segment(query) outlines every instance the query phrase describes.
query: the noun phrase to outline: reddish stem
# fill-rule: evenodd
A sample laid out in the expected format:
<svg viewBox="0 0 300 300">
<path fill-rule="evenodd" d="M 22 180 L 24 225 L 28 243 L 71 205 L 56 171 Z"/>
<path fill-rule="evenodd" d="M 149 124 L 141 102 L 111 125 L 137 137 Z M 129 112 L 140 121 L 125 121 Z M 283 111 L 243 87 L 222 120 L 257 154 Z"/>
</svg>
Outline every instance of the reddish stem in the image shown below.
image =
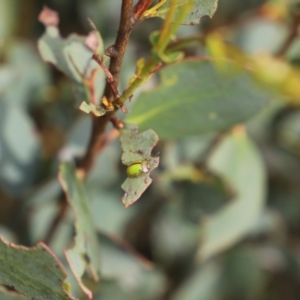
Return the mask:
<svg viewBox="0 0 300 300">
<path fill-rule="evenodd" d="M 118 92 L 116 83 L 112 75 L 100 58 L 97 54 L 93 54 L 92 59 L 96 61 L 100 66 L 105 73 L 106 74 L 106 78 L 107 82 L 110 86 L 110 87 L 115 99 L 119 98 L 119 94 Z"/>
<path fill-rule="evenodd" d="M 133 14 L 135 19 L 138 20 L 140 19 L 142 15 L 148 8 L 151 4 L 152 4 L 153 0 L 141 0 L 134 6 L 133 10 Z"/>
<path fill-rule="evenodd" d="M 298 12 L 297 12 L 294 17 L 293 21 L 290 27 L 289 35 L 287 37 L 285 41 L 281 47 L 278 51 L 276 55 L 280 57 L 285 55 L 288 50 L 293 42 L 298 36 L 298 29 L 300 22 L 300 13 Z"/>
</svg>

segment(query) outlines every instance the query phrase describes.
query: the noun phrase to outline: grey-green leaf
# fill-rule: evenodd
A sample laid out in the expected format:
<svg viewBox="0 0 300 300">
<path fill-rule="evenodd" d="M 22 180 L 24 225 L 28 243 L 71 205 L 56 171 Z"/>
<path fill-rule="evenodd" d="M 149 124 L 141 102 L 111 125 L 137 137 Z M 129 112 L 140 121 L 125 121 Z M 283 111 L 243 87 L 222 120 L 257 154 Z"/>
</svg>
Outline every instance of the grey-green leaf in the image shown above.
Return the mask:
<svg viewBox="0 0 300 300">
<path fill-rule="evenodd" d="M 120 131 L 120 140 L 122 148 L 123 153 L 122 154 L 122 164 L 129 165 L 135 161 L 149 158 L 151 154 L 153 148 L 157 143 L 159 139 L 156 133 L 152 129 L 139 133 L 138 126 L 126 126 L 128 127 Z"/>
<path fill-rule="evenodd" d="M 83 74 L 92 56 L 92 52 L 84 45 L 85 38 L 81 36 L 74 34 L 70 35 L 66 40 L 61 37 L 57 27 L 50 26 L 46 28 L 46 32 L 38 42 L 38 47 L 41 55 L 44 60 L 53 64 L 64 73 L 71 79 L 80 83 L 81 82 L 81 78 L 79 73 Z"/>
<path fill-rule="evenodd" d="M 98 280 L 100 273 L 100 253 L 97 235 L 95 229 L 88 206 L 87 194 L 82 180 L 77 176 L 74 164 L 70 163 L 65 163 L 60 166 L 59 178 L 64 191 L 70 204 L 73 209 L 76 218 L 75 225 L 76 233 L 75 240 L 75 244 L 73 248 L 66 251 L 66 256 L 72 271 L 77 279 L 78 283 L 86 295 L 92 300 L 92 293 L 84 284 L 81 279 L 85 271 L 89 271 L 94 280 Z"/>
<path fill-rule="evenodd" d="M 157 144 L 158 140 L 158 136 L 154 131 L 150 129 L 146 131 L 140 133 L 137 126 L 129 126 L 121 131 L 120 139 L 123 153 L 122 154 L 122 163 L 128 166 L 133 163 L 139 161 L 146 160 L 148 165 L 148 173 L 142 173 L 138 176 L 133 178 L 128 177 L 122 185 L 122 189 L 126 192 L 125 193 L 122 198 L 123 204 L 127 207 L 132 204 L 139 199 L 142 194 L 150 184 L 151 184 L 152 180 L 149 175 L 151 171 L 159 165 L 159 157 L 152 157 L 151 154 L 153 147 Z"/>
<path fill-rule="evenodd" d="M 223 274 L 220 266 L 215 262 L 211 262 L 197 267 L 194 271 L 188 278 L 176 291 L 173 297 L 171 297 L 171 300 L 191 300 L 206 299 L 204 300 L 213 299 L 218 299 L 219 289 L 219 284 Z"/>
<path fill-rule="evenodd" d="M 72 296 L 68 295 L 63 286 L 63 282 L 66 276 L 62 265 L 48 247 L 42 243 L 39 243 L 36 247 L 28 248 L 8 243 L 0 238 L 0 285 L 6 285 L 13 288 L 13 289 L 31 299 L 40 300 L 67 300 L 74 299 Z"/>
<path fill-rule="evenodd" d="M 46 30 L 43 36 L 38 40 L 38 49 L 44 61 L 51 63 L 64 73 L 67 77 L 73 81 L 75 90 L 75 95 L 78 100 L 78 105 L 83 101 L 90 102 L 91 98 L 99 99 L 104 87 L 104 72 L 98 72 L 95 77 L 93 83 L 97 82 L 94 87 L 95 91 L 95 95 L 91 95 L 84 83 L 83 77 L 86 80 L 90 79 L 94 70 L 99 67 L 91 58 L 93 53 L 87 46 L 85 42 L 87 38 L 86 36 L 80 36 L 76 34 L 72 34 L 66 38 L 61 37 L 59 30 L 56 24 L 60 21 L 55 19 L 55 24 L 51 24 L 51 18 L 47 15 L 52 14 L 57 18 L 56 13 L 48 8 L 44 8 L 40 15 L 40 21 L 46 25 Z M 103 44 L 102 40 L 98 40 L 99 45 L 98 50 L 103 54 Z M 99 33 L 93 38 L 100 37 Z"/>
<path fill-rule="evenodd" d="M 215 214 L 207 218 L 202 227 L 202 238 L 197 255 L 198 260 L 202 261 L 226 249 L 236 243 L 250 231 L 256 223 L 262 211 L 264 205 L 266 194 L 266 172 L 261 158 L 255 146 L 247 136 L 244 131 L 237 130 L 232 134 L 227 137 L 212 155 L 208 163 L 210 169 L 224 178 L 224 179 L 236 193 L 236 197 L 225 207 Z"/>
<path fill-rule="evenodd" d="M 5 290 L 0 287 L 0 299 L 3 300 L 27 300 L 29 299 L 24 296 L 18 293 L 13 292 L 13 293 L 5 291 Z"/>
<path fill-rule="evenodd" d="M 161 83 L 158 87 L 150 91 L 142 93 L 126 119 L 127 123 L 138 124 L 140 129 L 143 130 L 151 128 L 163 139 L 173 139 L 200 134 L 220 131 L 228 129 L 234 125 L 245 121 L 267 105 L 271 97 L 270 93 L 266 91 L 255 83 L 246 72 L 240 71 L 225 74 L 221 73 L 213 63 L 209 61 L 202 61 L 198 59 L 194 59 L 172 65 L 165 68 L 160 71 Z"/>
<path fill-rule="evenodd" d="M 152 180 L 149 175 L 151 171 L 159 165 L 159 157 L 152 157 L 148 159 L 149 167 L 149 172 L 141 174 L 140 176 L 133 178 L 127 177 L 125 181 L 121 186 L 125 193 L 122 198 L 122 203 L 127 207 L 129 206 L 139 199 L 144 192 L 147 188 L 152 182 Z"/>
<path fill-rule="evenodd" d="M 189 25 L 198 24 L 200 21 L 201 17 L 205 16 L 209 16 L 212 17 L 216 10 L 217 6 L 218 0 L 192 0 L 192 8 L 191 10 L 185 18 L 182 24 Z M 162 18 L 164 19 L 165 18 L 169 8 L 172 0 L 166 0 L 166 2 L 157 10 L 153 16 L 157 16 Z M 187 1 L 188 0 L 178 0 L 177 3 L 175 13 L 172 20 L 176 21 L 176 19 L 179 13 L 182 9 L 183 5 L 186 5 Z"/>
<path fill-rule="evenodd" d="M 106 112 L 106 111 L 102 106 L 93 104 L 94 103 L 88 103 L 84 101 L 80 104 L 79 109 L 82 111 L 88 114 L 92 113 L 93 115 L 97 116 L 101 116 L 105 114 Z"/>
</svg>

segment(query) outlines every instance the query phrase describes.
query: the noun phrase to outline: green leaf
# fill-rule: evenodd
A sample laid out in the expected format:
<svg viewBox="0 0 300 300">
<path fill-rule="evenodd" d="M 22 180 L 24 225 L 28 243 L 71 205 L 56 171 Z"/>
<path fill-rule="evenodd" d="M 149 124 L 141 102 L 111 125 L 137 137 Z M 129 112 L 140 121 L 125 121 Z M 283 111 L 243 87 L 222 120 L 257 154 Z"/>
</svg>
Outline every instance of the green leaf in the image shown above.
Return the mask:
<svg viewBox="0 0 300 300">
<path fill-rule="evenodd" d="M 208 163 L 209 168 L 214 172 L 220 175 L 230 186 L 235 191 L 236 195 L 234 199 L 228 205 L 218 212 L 208 218 L 202 227 L 202 232 L 203 238 L 197 254 L 198 260 L 204 260 L 231 246 L 245 236 L 255 225 L 262 211 L 264 205 L 266 194 L 266 174 L 264 166 L 259 153 L 253 143 L 249 140 L 244 131 L 237 130 L 224 139 L 222 143 L 212 155 Z"/>
<path fill-rule="evenodd" d="M 263 284 L 269 280 L 268 274 L 266 274 L 263 264 L 265 260 L 258 258 L 261 254 L 263 248 L 266 248 L 266 245 L 261 245 L 254 247 L 251 245 L 242 244 L 227 252 L 223 257 L 222 285 L 220 289 L 221 294 L 229 290 L 225 286 L 234 286 L 235 291 L 227 292 L 229 295 L 229 299 L 236 296 L 236 299 L 246 299 L 251 294 L 251 299 L 257 299 L 261 298 L 265 285 Z"/>
<path fill-rule="evenodd" d="M 190 25 L 197 24 L 200 22 L 201 17 L 205 16 L 209 16 L 212 17 L 216 10 L 217 6 L 218 0 L 193 0 L 193 5 L 191 10 L 184 20 L 185 21 L 180 24 Z M 172 0 L 166 0 L 166 2 L 155 11 L 149 15 L 153 17 L 157 16 L 164 19 L 165 18 L 169 8 Z M 182 6 L 186 4 L 187 0 L 178 0 L 177 2 L 175 13 L 173 17 L 173 21 L 177 21 L 176 20 L 182 8 Z M 163 0 L 161 0 L 162 3 Z"/>
<path fill-rule="evenodd" d="M 183 283 L 176 291 L 174 295 L 170 300 L 188 300 L 203 299 L 207 300 L 208 299 L 220 299 L 219 295 L 219 286 L 221 278 L 222 272 L 222 268 L 214 262 L 209 262 L 203 266 L 199 266 Z"/>
<path fill-rule="evenodd" d="M 66 256 L 71 269 L 84 293 L 92 300 L 92 292 L 82 283 L 81 278 L 85 271 L 89 271 L 93 279 L 96 281 L 100 273 L 100 263 L 99 261 L 100 253 L 98 241 L 95 229 L 88 206 L 88 201 L 86 191 L 83 183 L 76 173 L 76 169 L 73 163 L 65 163 L 60 166 L 59 179 L 61 183 L 62 187 L 73 210 L 76 218 L 75 224 L 76 234 L 74 247 L 71 249 L 66 251 Z"/>
<path fill-rule="evenodd" d="M 172 65 L 163 69 L 160 73 L 161 77 L 161 84 L 153 90 L 142 93 L 131 111 L 128 115 L 126 121 L 129 123 L 138 124 L 141 130 L 152 128 L 162 139 L 174 139 L 199 134 L 214 132 L 227 129 L 238 123 L 243 122 L 261 110 L 270 101 L 270 94 L 265 91 L 261 88 L 245 73 L 241 71 L 237 71 L 232 74 L 222 74 L 217 70 L 212 62 L 195 59 Z M 227 63 L 233 68 L 236 66 L 232 63 Z"/>
<path fill-rule="evenodd" d="M 106 112 L 106 111 L 102 106 L 93 104 L 94 103 L 88 103 L 84 101 L 80 104 L 79 109 L 82 111 L 88 114 L 92 113 L 93 115 L 97 116 L 101 116 L 105 114 Z"/>
<path fill-rule="evenodd" d="M 12 293 L 4 290 L 3 292 L 0 287 L 0 299 L 3 300 L 25 300 L 29 299 L 24 296 L 17 293 L 13 292 Z"/>
<path fill-rule="evenodd" d="M 142 173 L 138 176 L 133 178 L 128 177 L 122 185 L 122 189 L 126 192 L 125 193 L 122 198 L 123 204 L 127 207 L 132 204 L 139 199 L 142 194 L 150 184 L 151 184 L 152 180 L 149 175 L 152 170 L 158 166 L 159 162 L 159 157 L 151 157 L 151 153 L 153 148 L 158 142 L 158 136 L 152 129 L 139 133 L 138 128 L 139 127 L 133 126 L 130 127 L 122 130 L 120 138 L 121 143 L 123 152 L 122 157 L 122 163 L 128 166 L 136 162 L 147 161 L 148 172 Z"/>
<path fill-rule="evenodd" d="M 10 42 L 8 47 L 3 47 L 5 50 L 6 64 L 1 64 L 0 71 L 0 77 L 1 95 L 3 99 L 11 104 L 17 104 L 23 107 L 27 110 L 29 106 L 35 105 L 39 102 L 43 102 L 45 98 L 43 94 L 45 90 L 45 86 L 49 84 L 49 74 L 44 62 L 42 60 L 36 50 L 35 46 L 30 44 L 25 40 L 23 41 L 18 41 Z M 0 11 L 2 12 L 0 6 Z"/>
<path fill-rule="evenodd" d="M 33 124 L 27 112 L 23 109 L 21 105 L 17 105 L 12 102 L 2 101 L 3 99 L 1 96 L 0 101 L 0 147 L 1 151 L 0 158 L 1 162 L 0 175 L 2 186 L 11 194 L 16 196 L 21 194 L 32 185 L 35 180 L 37 174 L 36 173 L 38 163 L 37 154 L 40 148 L 39 142 L 40 143 Z"/>
<path fill-rule="evenodd" d="M 165 279 L 161 271 L 157 268 L 149 261 L 142 256 L 134 252 L 128 244 L 118 239 L 117 236 L 111 235 L 99 234 L 100 241 L 103 249 L 102 253 L 103 267 L 103 279 L 116 279 L 120 286 L 129 294 L 131 293 L 131 299 L 156 299 L 163 289 L 164 287 Z M 105 299 L 124 299 L 122 298 L 109 297 Z M 100 292 L 102 292 L 102 285 L 100 288 Z"/>
<path fill-rule="evenodd" d="M 66 293 L 68 292 L 64 289 L 63 282 L 66 276 L 62 265 L 48 247 L 44 243 L 39 243 L 36 247 L 28 248 L 8 243 L 0 238 L 0 285 L 5 285 L 22 294 L 31 299 L 40 300 L 48 299 L 49 300 L 60 300 L 75 299 Z"/>
<path fill-rule="evenodd" d="M 156 133 L 152 130 L 148 130 L 144 132 L 139 133 L 138 126 L 131 126 L 122 130 L 120 134 L 120 140 L 123 152 L 121 159 L 123 164 L 128 165 L 138 160 L 148 159 L 151 154 L 153 147 L 158 143 L 158 137 Z"/>
<path fill-rule="evenodd" d="M 73 81 L 75 90 L 75 96 L 77 97 L 79 105 L 83 100 L 90 102 L 92 98 L 99 99 L 104 87 L 105 81 L 103 72 L 98 72 L 95 77 L 93 83 L 97 81 L 97 85 L 94 86 L 95 91 L 95 95 L 91 95 L 87 88 L 83 82 L 83 77 L 86 80 L 90 79 L 93 71 L 100 67 L 91 59 L 93 52 L 87 47 L 86 42 L 89 37 L 85 36 L 80 36 L 76 34 L 72 34 L 66 38 L 61 38 L 58 27 L 49 22 L 50 18 L 47 16 L 41 17 L 45 10 L 48 14 L 55 14 L 55 12 L 47 8 L 44 8 L 40 15 L 40 21 L 44 23 L 46 27 L 46 31 L 42 37 L 38 40 L 38 49 L 44 61 L 51 63 L 64 73 L 67 77 Z M 102 40 L 98 40 L 98 44 L 97 51 L 103 52 L 103 44 Z M 100 35 L 95 34 L 94 40 L 95 38 Z M 57 24 L 60 20 L 56 20 Z"/>
</svg>

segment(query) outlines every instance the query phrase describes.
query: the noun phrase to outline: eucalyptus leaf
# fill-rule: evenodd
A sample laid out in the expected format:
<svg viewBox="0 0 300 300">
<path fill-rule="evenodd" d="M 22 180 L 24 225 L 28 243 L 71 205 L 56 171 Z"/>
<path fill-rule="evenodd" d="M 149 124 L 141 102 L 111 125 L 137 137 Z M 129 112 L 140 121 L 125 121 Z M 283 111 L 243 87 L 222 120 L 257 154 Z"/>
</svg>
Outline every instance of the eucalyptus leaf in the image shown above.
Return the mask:
<svg viewBox="0 0 300 300">
<path fill-rule="evenodd" d="M 128 165 L 138 160 L 148 159 L 154 147 L 158 141 L 158 137 L 156 133 L 152 130 L 148 130 L 140 133 L 137 126 L 129 126 L 121 131 L 120 140 L 122 148 L 123 153 L 121 158 L 123 164 Z"/>
<path fill-rule="evenodd" d="M 174 296 L 170 300 L 196 300 L 203 299 L 208 300 L 217 299 L 216 294 L 218 294 L 218 286 L 220 282 L 221 278 L 221 269 L 219 265 L 214 262 L 210 262 L 203 266 L 199 266 L 176 291 Z"/>
<path fill-rule="evenodd" d="M 182 24 L 189 25 L 198 24 L 202 16 L 208 16 L 212 17 L 216 10 L 217 6 L 218 0 L 192 0 L 192 9 L 185 18 Z M 164 19 L 168 12 L 170 5 L 173 0 L 166 0 L 164 4 L 160 6 L 157 10 L 152 13 L 151 12 L 151 16 L 156 16 Z M 172 19 L 175 22 L 178 16 L 184 5 L 186 6 L 187 0 L 178 0 L 176 3 L 175 13 Z M 159 1 L 164 3 L 164 0 Z"/>
<path fill-rule="evenodd" d="M 21 107 L 9 102 L 3 101 L 1 97 L 0 104 L 0 174 L 0 178 L 5 189 L 10 193 L 14 195 L 21 195 L 28 187 L 32 185 L 36 177 L 37 167 L 39 161 L 36 157 L 40 147 L 40 142 L 34 130 L 34 127 L 32 122 L 25 110 Z"/>
<path fill-rule="evenodd" d="M 92 50 L 86 45 L 87 36 L 80 36 L 76 34 L 72 34 L 66 38 L 61 37 L 58 27 L 54 24 L 50 23 L 46 17 L 41 17 L 45 11 L 49 14 L 53 14 L 57 18 L 54 11 L 47 8 L 44 8 L 40 15 L 40 21 L 44 23 L 46 27 L 46 31 L 42 37 L 38 40 L 38 49 L 44 61 L 51 63 L 60 70 L 74 82 L 75 94 L 79 104 L 83 101 L 91 102 L 92 97 L 95 99 L 100 99 L 100 95 L 104 88 L 105 81 L 103 72 L 97 72 L 96 76 L 93 78 L 93 72 L 99 67 L 91 58 L 93 54 Z M 91 95 L 84 81 L 93 79 L 95 95 Z M 102 54 L 104 52 L 102 39 L 98 41 L 97 51 Z M 101 38 L 98 32 L 97 37 Z M 57 24 L 60 20 L 56 20 Z"/>
<path fill-rule="evenodd" d="M 266 197 L 266 171 L 261 158 L 255 146 L 247 136 L 243 130 L 235 130 L 232 134 L 226 137 L 221 144 L 212 155 L 208 162 L 209 168 L 214 172 L 220 175 L 230 186 L 234 191 L 236 195 L 234 199 L 221 210 L 207 218 L 201 227 L 202 238 L 197 255 L 198 260 L 202 261 L 226 249 L 239 241 L 250 232 L 258 221 L 263 209 Z"/>
<path fill-rule="evenodd" d="M 20 294 L 13 292 L 1 291 L 1 287 L 0 290 L 0 299 L 3 300 L 25 300 L 29 299 L 24 296 Z"/>
<path fill-rule="evenodd" d="M 98 241 L 94 225 L 92 220 L 87 201 L 88 201 L 86 191 L 83 183 L 76 173 L 76 169 L 73 163 L 63 163 L 60 167 L 59 179 L 69 202 L 74 211 L 76 218 L 75 224 L 76 232 L 75 243 L 74 247 L 66 251 L 66 256 L 71 269 L 84 293 L 92 300 L 92 293 L 84 284 L 81 279 L 85 271 L 89 270 L 94 280 L 98 280 L 100 272 L 100 253 Z"/>
<path fill-rule="evenodd" d="M 102 258 L 103 264 L 102 269 L 103 279 L 115 279 L 119 285 L 127 294 L 132 294 L 131 299 L 137 298 L 136 294 L 141 299 L 154 299 L 163 292 L 165 278 L 161 271 L 157 268 L 152 263 L 142 256 L 134 251 L 129 245 L 114 235 L 107 235 L 102 233 L 98 235 L 102 246 Z M 107 298 L 110 299 L 117 299 L 115 298 Z"/>
<path fill-rule="evenodd" d="M 121 199 L 123 204 L 127 207 L 131 205 L 141 197 L 145 190 L 149 187 L 152 182 L 152 178 L 150 178 L 149 173 L 143 173 L 138 176 L 133 178 L 127 177 L 125 181 L 121 186 L 125 193 L 124 194 Z M 149 162 L 149 172 L 150 172 L 159 165 L 159 159 L 160 158 L 156 157 L 154 158 L 150 158 L 148 162 Z"/>
<path fill-rule="evenodd" d="M 128 166 L 127 171 L 128 177 L 122 185 L 122 189 L 126 192 L 121 199 L 126 208 L 127 207 L 139 199 L 142 194 L 151 183 L 152 181 L 149 175 L 152 170 L 158 166 L 159 162 L 159 157 L 152 157 L 151 154 L 153 147 L 158 143 L 158 136 L 152 129 L 139 133 L 138 127 L 134 126 L 122 129 L 120 139 L 123 153 L 122 156 L 122 163 Z M 146 166 L 146 171 L 144 171 L 142 166 L 145 162 Z M 132 169 L 135 165 L 137 169 Z M 129 170 L 133 170 L 130 175 Z M 132 173 L 136 171 L 136 174 Z"/>
<path fill-rule="evenodd" d="M 101 116 L 105 114 L 106 112 L 106 111 L 102 106 L 93 104 L 94 103 L 88 103 L 84 101 L 80 104 L 79 109 L 82 111 L 88 114 L 92 113 L 93 115 L 97 116 Z"/>
<path fill-rule="evenodd" d="M 262 108 L 268 104 L 271 98 L 270 93 L 266 91 L 255 83 L 246 72 L 236 70 L 230 73 L 221 73 L 212 62 L 198 59 L 191 59 L 186 61 L 169 66 L 160 71 L 161 81 L 160 85 L 153 90 L 142 93 L 125 120 L 129 123 L 137 124 L 141 130 L 152 129 L 163 139 L 176 139 L 199 134 L 216 132 L 227 129 L 238 123 L 244 122 L 252 116 L 259 112 Z M 229 68 L 234 69 L 236 65 L 228 61 Z"/>
<path fill-rule="evenodd" d="M 67 286 L 63 282 L 66 276 L 62 265 L 48 247 L 44 243 L 39 243 L 36 247 L 28 248 L 13 244 L 9 244 L 0 238 L 0 262 L 1 266 L 0 271 L 0 285 L 5 285 L 31 299 L 42 300 L 62 300 L 75 299 L 69 295 L 65 289 Z"/>
</svg>

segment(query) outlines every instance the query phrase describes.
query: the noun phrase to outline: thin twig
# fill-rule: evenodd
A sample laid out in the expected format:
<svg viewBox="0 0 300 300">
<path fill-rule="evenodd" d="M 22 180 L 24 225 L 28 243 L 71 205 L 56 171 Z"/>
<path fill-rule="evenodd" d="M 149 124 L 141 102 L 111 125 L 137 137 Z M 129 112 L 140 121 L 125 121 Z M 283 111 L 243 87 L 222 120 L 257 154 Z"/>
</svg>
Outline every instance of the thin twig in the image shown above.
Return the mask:
<svg viewBox="0 0 300 300">
<path fill-rule="evenodd" d="M 133 4 L 133 0 L 123 0 L 122 3 L 120 23 L 119 25 L 118 32 L 115 43 L 112 47 L 113 47 L 115 51 L 115 55 L 111 59 L 109 70 L 113 77 L 116 85 L 118 85 L 120 73 L 121 68 L 125 52 L 134 23 L 133 12 L 132 13 Z M 112 96 L 113 96 L 111 88 L 108 82 L 105 89 L 105 95 L 108 99 L 112 101 Z"/>
<path fill-rule="evenodd" d="M 133 0 L 123 0 L 122 3 L 121 15 L 118 33 L 116 39 L 115 43 L 112 47 L 114 50 L 116 55 L 111 58 L 109 72 L 105 72 L 108 79 L 105 89 L 104 96 L 112 102 L 118 94 L 116 89 L 115 91 L 113 87 L 117 87 L 122 63 L 125 51 L 134 23 L 132 8 L 133 6 Z M 96 157 L 99 152 L 111 139 L 111 135 L 105 135 L 104 133 L 108 123 L 114 115 L 115 111 L 111 112 L 107 112 L 104 116 L 100 117 L 92 116 L 92 131 L 88 147 L 85 156 L 78 162 L 77 167 L 78 170 L 83 178 L 85 176 L 92 166 Z M 61 208 L 51 224 L 45 239 L 46 243 L 49 243 L 52 239 L 60 224 L 64 217 L 68 207 L 66 199 L 64 194 L 64 198 L 60 197 Z M 101 68 L 105 71 L 107 68 Z M 114 132 L 118 132 L 115 129 Z M 112 76 L 107 76 L 109 74 Z"/>
<path fill-rule="evenodd" d="M 276 56 L 280 57 L 284 56 L 289 49 L 294 40 L 298 37 L 298 29 L 300 22 L 300 14 L 299 12 L 295 14 L 292 24 L 291 23 L 289 34 L 284 42 L 278 51 L 277 50 Z"/>
<path fill-rule="evenodd" d="M 97 54 L 93 54 L 92 59 L 96 61 L 100 66 L 104 72 L 106 76 L 106 79 L 110 86 L 113 94 L 115 98 L 115 99 L 119 98 L 119 95 L 116 83 L 112 75 L 100 58 Z"/>
<path fill-rule="evenodd" d="M 202 153 L 200 158 L 199 161 L 198 165 L 202 165 L 201 166 L 205 165 L 214 151 L 220 144 L 223 140 L 228 132 L 226 131 L 222 131 L 215 136 L 207 147 Z"/>
<path fill-rule="evenodd" d="M 52 242 L 55 234 L 61 223 L 64 218 L 68 208 L 68 203 L 66 197 L 66 196 L 62 191 L 58 199 L 59 207 L 59 209 L 57 213 L 49 227 L 46 235 L 44 239 L 44 242 L 48 245 Z"/>
<path fill-rule="evenodd" d="M 58 211 L 56 215 L 53 219 L 49 227 L 46 236 L 45 234 L 44 242 L 48 245 L 52 242 L 55 235 L 68 210 L 69 205 L 65 193 L 61 191 L 61 192 L 58 198 L 59 207 Z M 119 130 L 115 129 L 113 129 L 104 137 L 106 138 L 102 140 L 102 144 L 100 146 L 101 149 L 106 147 L 106 145 L 110 143 L 112 141 L 119 136 Z M 85 174 L 81 174 L 77 173 L 81 176 Z"/>
<path fill-rule="evenodd" d="M 115 55 L 112 56 L 109 68 L 109 71 L 113 78 L 115 86 L 118 87 L 119 77 L 124 55 L 134 23 L 133 12 L 133 0 L 123 0 L 122 4 L 120 22 L 118 31 L 115 43 L 111 48 L 113 48 Z M 85 155 L 82 160 L 78 163 L 78 167 L 82 172 L 87 173 L 93 164 L 94 160 L 97 155 L 105 137 L 105 129 L 108 123 L 115 112 L 107 112 L 104 116 L 100 117 L 91 116 L 93 119 L 91 136 L 87 150 Z M 105 89 L 104 96 L 112 103 L 115 98 L 114 91 L 112 90 L 111 83 L 107 82 Z"/>
<path fill-rule="evenodd" d="M 139 0 L 137 4 L 134 6 L 133 11 L 133 15 L 136 20 L 138 20 L 142 17 L 143 13 L 147 10 L 150 5 L 152 4 L 153 0 Z"/>
<path fill-rule="evenodd" d="M 204 45 L 205 41 L 205 38 L 202 36 L 193 36 L 191 37 L 185 38 L 181 38 L 174 41 L 169 44 L 166 49 L 166 52 L 173 52 L 183 50 L 185 47 L 192 46 L 195 44 L 199 44 Z"/>
</svg>

